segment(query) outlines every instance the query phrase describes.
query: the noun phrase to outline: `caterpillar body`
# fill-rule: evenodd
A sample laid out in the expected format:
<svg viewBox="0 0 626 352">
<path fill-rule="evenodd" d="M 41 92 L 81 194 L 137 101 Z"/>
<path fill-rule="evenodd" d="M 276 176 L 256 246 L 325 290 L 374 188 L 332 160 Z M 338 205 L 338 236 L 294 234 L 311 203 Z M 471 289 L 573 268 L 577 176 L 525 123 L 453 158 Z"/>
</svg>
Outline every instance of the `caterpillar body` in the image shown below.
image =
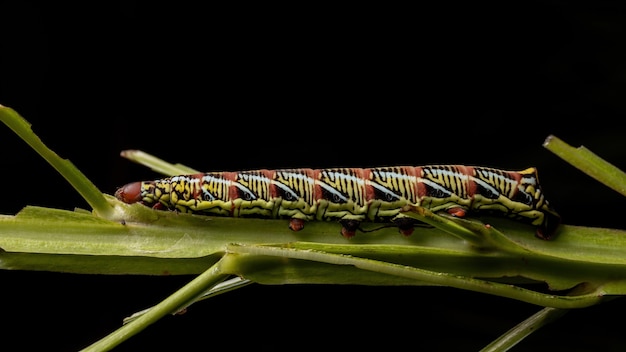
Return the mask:
<svg viewBox="0 0 626 352">
<path fill-rule="evenodd" d="M 126 203 L 142 203 L 148 206 L 209 215 L 242 217 L 289 218 L 292 230 L 301 230 L 305 221 L 318 220 L 338 220 L 342 225 L 341 233 L 346 237 L 352 237 L 362 221 L 385 222 L 395 223 L 403 234 L 409 235 L 415 222 L 401 214 L 401 209 L 408 204 L 425 207 L 434 212 L 445 211 L 457 216 L 464 216 L 466 212 L 497 214 L 525 221 L 537 227 L 536 236 L 543 239 L 550 239 L 561 220 L 559 215 L 553 210 L 545 199 L 538 181 L 536 168 L 530 168 L 520 171 L 507 171 L 485 167 L 454 165 L 431 165 L 427 166 L 401 166 L 366 168 L 297 169 L 259 170 L 228 172 L 214 172 L 176 176 L 155 180 L 130 183 L 118 189 L 114 196 Z"/>
</svg>

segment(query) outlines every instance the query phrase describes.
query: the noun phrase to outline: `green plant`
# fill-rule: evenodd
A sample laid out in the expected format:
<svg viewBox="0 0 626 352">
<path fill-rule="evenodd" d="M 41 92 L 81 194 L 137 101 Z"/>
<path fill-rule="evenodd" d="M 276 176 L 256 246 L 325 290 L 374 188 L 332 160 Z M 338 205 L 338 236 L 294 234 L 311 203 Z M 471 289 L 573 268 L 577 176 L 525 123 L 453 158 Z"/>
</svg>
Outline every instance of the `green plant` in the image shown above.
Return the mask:
<svg viewBox="0 0 626 352">
<path fill-rule="evenodd" d="M 394 228 L 380 229 L 371 236 L 361 236 L 348 240 L 337 235 L 336 224 L 323 222 L 309 223 L 301 233 L 292 233 L 281 220 L 214 218 L 158 211 L 136 204 L 129 205 L 101 192 L 76 167 L 47 148 L 31 130 L 29 124 L 10 108 L 0 107 L 0 119 L 52 165 L 84 198 L 93 209 L 72 211 L 28 206 L 16 215 L 0 215 L 0 268 L 98 274 L 182 275 L 198 274 L 194 280 L 151 309 L 135 314 L 118 330 L 90 346 L 85 350 L 109 350 L 168 314 L 175 314 L 196 302 L 252 283 L 283 284 L 441 285 L 506 297 L 545 307 L 537 313 L 486 347 L 485 351 L 508 350 L 533 331 L 573 308 L 583 308 L 626 294 L 626 238 L 623 230 L 562 225 L 556 240 L 544 242 L 535 238 L 532 227 L 507 219 L 487 218 L 489 226 L 474 219 L 460 219 L 433 213 L 421 207 L 407 207 L 404 213 L 432 226 L 417 229 L 410 238 L 399 236 Z M 626 189 L 626 178 L 623 173 L 584 148 L 573 148 L 555 137 L 548 137 L 545 147 L 599 181 L 623 194 Z M 183 165 L 173 165 L 141 152 L 129 152 L 125 156 L 167 175 L 196 171 Z M 550 290 L 544 290 L 528 283 L 546 283 Z"/>
</svg>

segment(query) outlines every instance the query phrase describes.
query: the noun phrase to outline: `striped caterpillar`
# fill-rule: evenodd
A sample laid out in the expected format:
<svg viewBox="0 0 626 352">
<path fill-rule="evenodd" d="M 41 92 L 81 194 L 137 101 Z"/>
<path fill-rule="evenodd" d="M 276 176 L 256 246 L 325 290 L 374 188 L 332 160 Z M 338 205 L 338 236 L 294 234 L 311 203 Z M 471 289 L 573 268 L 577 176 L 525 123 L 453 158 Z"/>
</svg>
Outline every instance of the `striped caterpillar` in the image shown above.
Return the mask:
<svg viewBox="0 0 626 352">
<path fill-rule="evenodd" d="M 157 180 L 130 183 L 116 190 L 115 197 L 126 203 L 142 203 L 148 206 L 201 214 L 239 217 L 290 218 L 289 227 L 295 231 L 302 229 L 306 220 L 338 220 L 342 225 L 341 234 L 348 238 L 354 236 L 361 221 L 389 222 L 395 224 L 403 234 L 410 235 L 417 221 L 399 213 L 403 206 L 410 204 L 425 207 L 434 212 L 445 211 L 456 216 L 465 216 L 467 212 L 484 213 L 493 213 L 525 221 L 537 227 L 536 236 L 543 239 L 550 239 L 560 222 L 560 217 L 548 204 L 539 185 L 535 167 L 518 172 L 498 170 L 493 168 L 456 165 L 430 165 L 432 166 L 358 168 L 258 170 L 233 172 L 212 172 L 199 174 L 175 176 Z"/>
</svg>

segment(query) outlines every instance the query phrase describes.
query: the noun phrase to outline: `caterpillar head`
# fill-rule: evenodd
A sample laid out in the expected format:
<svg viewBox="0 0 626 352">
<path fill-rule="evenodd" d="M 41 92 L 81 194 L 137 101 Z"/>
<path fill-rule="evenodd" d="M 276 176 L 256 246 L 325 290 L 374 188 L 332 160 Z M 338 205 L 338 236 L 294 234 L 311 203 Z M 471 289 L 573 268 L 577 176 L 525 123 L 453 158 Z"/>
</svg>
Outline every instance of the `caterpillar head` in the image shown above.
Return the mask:
<svg viewBox="0 0 626 352">
<path fill-rule="evenodd" d="M 119 200 L 125 203 L 130 204 L 140 202 L 142 201 L 142 182 L 134 182 L 125 185 L 117 189 L 115 193 L 115 197 Z"/>
</svg>

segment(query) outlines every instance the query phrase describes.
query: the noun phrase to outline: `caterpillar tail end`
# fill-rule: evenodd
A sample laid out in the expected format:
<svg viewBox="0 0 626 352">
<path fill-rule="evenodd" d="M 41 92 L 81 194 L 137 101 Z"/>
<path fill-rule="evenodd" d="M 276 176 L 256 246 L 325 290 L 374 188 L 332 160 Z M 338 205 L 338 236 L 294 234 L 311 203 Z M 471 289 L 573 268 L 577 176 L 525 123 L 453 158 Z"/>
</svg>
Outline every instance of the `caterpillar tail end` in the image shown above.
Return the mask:
<svg viewBox="0 0 626 352">
<path fill-rule="evenodd" d="M 125 203 L 130 204 L 139 202 L 142 200 L 141 191 L 141 182 L 133 182 L 135 183 L 130 183 L 123 186 L 117 189 L 114 195 L 119 200 Z"/>
</svg>

